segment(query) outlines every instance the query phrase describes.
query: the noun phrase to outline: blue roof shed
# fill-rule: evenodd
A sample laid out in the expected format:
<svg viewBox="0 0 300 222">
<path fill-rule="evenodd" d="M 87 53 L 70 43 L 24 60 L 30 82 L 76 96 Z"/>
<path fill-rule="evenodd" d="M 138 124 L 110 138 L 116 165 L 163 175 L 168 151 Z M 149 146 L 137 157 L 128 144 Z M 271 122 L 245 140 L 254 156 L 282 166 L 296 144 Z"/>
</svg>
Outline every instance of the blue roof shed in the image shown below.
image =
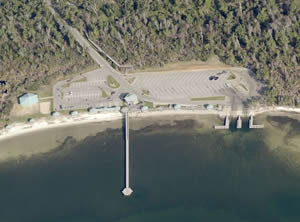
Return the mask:
<svg viewBox="0 0 300 222">
<path fill-rule="evenodd" d="M 31 93 L 27 93 L 19 97 L 19 104 L 25 107 L 28 107 L 33 105 L 38 104 L 38 96 L 35 94 Z"/>
</svg>

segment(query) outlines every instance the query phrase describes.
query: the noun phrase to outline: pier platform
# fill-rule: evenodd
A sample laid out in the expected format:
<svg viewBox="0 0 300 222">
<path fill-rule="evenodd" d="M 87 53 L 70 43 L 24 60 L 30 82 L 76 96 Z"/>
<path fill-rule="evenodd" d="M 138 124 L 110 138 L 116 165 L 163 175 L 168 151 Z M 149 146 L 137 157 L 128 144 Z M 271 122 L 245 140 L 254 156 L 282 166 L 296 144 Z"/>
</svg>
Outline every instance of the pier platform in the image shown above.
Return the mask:
<svg viewBox="0 0 300 222">
<path fill-rule="evenodd" d="M 249 127 L 250 129 L 254 128 L 258 129 L 256 128 L 264 128 L 264 125 L 255 125 L 254 122 L 254 118 L 252 114 L 249 119 Z"/>
<path fill-rule="evenodd" d="M 219 126 L 215 125 L 214 128 L 217 129 L 229 129 L 230 122 L 228 114 L 225 118 L 225 124 L 223 126 Z"/>
</svg>

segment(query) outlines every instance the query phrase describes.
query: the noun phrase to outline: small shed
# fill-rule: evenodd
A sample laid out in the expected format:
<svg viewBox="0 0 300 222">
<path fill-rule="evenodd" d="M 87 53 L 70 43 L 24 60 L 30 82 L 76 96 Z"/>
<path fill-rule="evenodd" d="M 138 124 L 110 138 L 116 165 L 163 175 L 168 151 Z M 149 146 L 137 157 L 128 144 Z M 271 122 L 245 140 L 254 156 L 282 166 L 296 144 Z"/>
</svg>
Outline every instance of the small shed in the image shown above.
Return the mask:
<svg viewBox="0 0 300 222">
<path fill-rule="evenodd" d="M 54 116 L 59 116 L 60 114 L 61 113 L 54 111 L 56 112 L 52 112 L 51 115 Z"/>
<path fill-rule="evenodd" d="M 98 112 L 99 111 L 95 108 L 91 108 L 87 110 L 89 111 L 87 112 L 94 114 Z"/>
<path fill-rule="evenodd" d="M 175 110 L 177 110 L 181 109 L 181 105 L 177 104 L 176 104 L 173 106 Z"/>
<path fill-rule="evenodd" d="M 38 104 L 38 96 L 35 94 L 31 93 L 27 93 L 19 97 L 19 104 L 25 107 L 29 107 L 33 105 Z"/>
<path fill-rule="evenodd" d="M 127 94 L 124 98 L 125 102 L 129 105 L 136 105 L 138 103 L 138 99 L 136 94 L 132 94 L 131 93 Z"/>
<path fill-rule="evenodd" d="M 78 113 L 77 111 L 71 111 L 70 114 L 71 116 L 75 116 L 79 114 Z"/>
<path fill-rule="evenodd" d="M 141 109 L 142 112 L 145 112 L 149 110 L 148 106 L 142 106 Z"/>
<path fill-rule="evenodd" d="M 215 107 L 211 104 L 206 104 L 205 107 L 207 110 L 213 110 L 214 108 Z"/>
</svg>

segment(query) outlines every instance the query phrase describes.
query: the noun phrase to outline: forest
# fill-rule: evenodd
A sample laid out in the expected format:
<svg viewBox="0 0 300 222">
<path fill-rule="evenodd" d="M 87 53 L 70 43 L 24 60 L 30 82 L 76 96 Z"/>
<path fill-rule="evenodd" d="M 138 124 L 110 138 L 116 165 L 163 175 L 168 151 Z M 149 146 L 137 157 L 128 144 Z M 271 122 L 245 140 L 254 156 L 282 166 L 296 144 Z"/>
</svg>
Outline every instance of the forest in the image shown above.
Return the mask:
<svg viewBox="0 0 300 222">
<path fill-rule="evenodd" d="M 0 118 L 8 115 L 12 107 L 12 100 L 24 91 L 37 90 L 39 86 L 47 84 L 54 78 L 76 72 L 93 65 L 93 61 L 79 44 L 74 39 L 69 33 L 62 29 L 60 25 L 46 8 L 42 0 L 0 0 L 0 80 L 3 84 L 0 85 L 0 90 L 1 94 L 0 101 Z"/>
<path fill-rule="evenodd" d="M 265 104 L 292 105 L 300 106 L 300 17 L 300 0 L 159 0 L 76 0 L 60 1 L 52 0 L 53 5 L 63 18 L 71 25 L 82 31 L 87 31 L 90 37 L 111 56 L 123 64 L 131 64 L 138 68 L 143 68 L 153 66 L 161 66 L 169 62 L 196 60 L 206 61 L 210 56 L 215 55 L 223 62 L 230 65 L 250 68 L 255 74 L 257 79 L 264 82 L 267 86 L 265 96 L 261 98 L 259 102 Z"/>
</svg>

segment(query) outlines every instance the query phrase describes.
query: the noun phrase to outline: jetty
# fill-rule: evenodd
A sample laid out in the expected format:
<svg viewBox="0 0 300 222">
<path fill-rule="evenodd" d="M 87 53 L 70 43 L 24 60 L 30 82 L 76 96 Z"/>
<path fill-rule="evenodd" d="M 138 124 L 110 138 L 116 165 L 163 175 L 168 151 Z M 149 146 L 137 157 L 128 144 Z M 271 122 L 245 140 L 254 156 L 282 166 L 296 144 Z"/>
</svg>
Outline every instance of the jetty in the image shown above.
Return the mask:
<svg viewBox="0 0 300 222">
<path fill-rule="evenodd" d="M 250 129 L 255 128 L 264 128 L 264 125 L 254 125 L 254 119 L 253 115 L 250 115 L 249 122 L 249 127 Z"/>
<path fill-rule="evenodd" d="M 230 116 L 226 115 L 225 120 L 225 124 L 221 126 L 219 126 L 215 125 L 214 128 L 217 129 L 229 129 L 230 122 L 229 117 Z"/>
<path fill-rule="evenodd" d="M 242 120 L 240 116 L 238 116 L 237 121 L 237 129 L 241 129 L 242 127 Z"/>
<path fill-rule="evenodd" d="M 125 112 L 125 135 L 126 133 L 125 142 L 125 149 L 126 147 L 125 154 L 126 157 L 125 162 L 126 160 L 125 169 L 125 187 L 122 191 L 123 195 L 125 196 L 129 196 L 131 195 L 133 191 L 130 187 L 129 180 L 129 121 L 128 112 L 129 111 Z"/>
</svg>

